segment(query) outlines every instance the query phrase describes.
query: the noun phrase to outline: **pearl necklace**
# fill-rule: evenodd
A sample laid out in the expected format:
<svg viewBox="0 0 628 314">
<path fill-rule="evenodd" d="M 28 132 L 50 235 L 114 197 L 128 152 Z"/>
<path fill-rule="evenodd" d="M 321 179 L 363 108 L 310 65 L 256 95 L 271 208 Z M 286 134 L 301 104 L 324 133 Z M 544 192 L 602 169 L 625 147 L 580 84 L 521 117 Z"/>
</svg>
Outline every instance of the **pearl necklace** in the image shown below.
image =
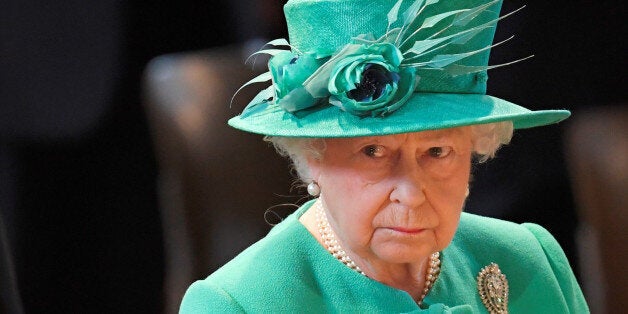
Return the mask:
<svg viewBox="0 0 628 314">
<path fill-rule="evenodd" d="M 316 208 L 316 219 L 319 233 L 326 249 L 337 259 L 350 268 L 356 271 L 362 275 L 366 276 L 364 272 L 358 267 L 346 253 L 342 248 L 336 239 L 332 229 L 328 221 L 325 213 L 322 206 L 318 200 L 315 204 Z"/>
<path fill-rule="evenodd" d="M 319 200 L 314 203 L 316 214 L 316 218 L 318 230 L 325 247 L 335 258 L 351 269 L 365 276 L 366 275 L 345 252 L 337 240 L 327 218 L 322 205 Z M 418 305 L 421 305 L 423 300 L 429 292 L 440 274 L 440 252 L 436 252 L 430 255 L 429 266 L 426 272 L 424 287 L 421 295 L 418 300 L 415 300 Z"/>
</svg>

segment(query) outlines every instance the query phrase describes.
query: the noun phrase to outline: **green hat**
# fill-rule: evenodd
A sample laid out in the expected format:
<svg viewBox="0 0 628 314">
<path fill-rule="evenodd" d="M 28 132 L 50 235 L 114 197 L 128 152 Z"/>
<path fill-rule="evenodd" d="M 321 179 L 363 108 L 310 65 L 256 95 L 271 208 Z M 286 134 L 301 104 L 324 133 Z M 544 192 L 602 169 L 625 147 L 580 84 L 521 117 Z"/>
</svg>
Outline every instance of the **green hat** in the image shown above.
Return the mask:
<svg viewBox="0 0 628 314">
<path fill-rule="evenodd" d="M 269 71 L 253 79 L 243 86 L 270 80 L 273 84 L 260 92 L 239 115 L 229 120 L 229 125 L 245 131 L 272 136 L 303 137 L 351 137 L 395 134 L 511 120 L 516 128 L 527 128 L 555 123 L 567 118 L 571 114 L 566 110 L 552 110 L 532 111 L 509 102 L 486 94 L 487 69 L 512 63 L 488 66 L 490 48 L 499 44 L 492 43 L 497 21 L 506 16 L 498 17 L 502 0 L 398 0 L 289 0 L 284 9 L 291 41 L 275 40 L 268 43 L 269 48 L 257 53 L 270 54 Z"/>
</svg>

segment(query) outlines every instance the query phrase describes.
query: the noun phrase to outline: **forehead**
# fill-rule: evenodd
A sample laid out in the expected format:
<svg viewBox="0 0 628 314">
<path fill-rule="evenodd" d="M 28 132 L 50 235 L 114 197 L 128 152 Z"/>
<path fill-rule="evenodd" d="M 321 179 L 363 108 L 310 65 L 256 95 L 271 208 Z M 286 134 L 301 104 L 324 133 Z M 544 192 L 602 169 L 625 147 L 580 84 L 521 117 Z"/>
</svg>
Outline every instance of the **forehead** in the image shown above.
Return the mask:
<svg viewBox="0 0 628 314">
<path fill-rule="evenodd" d="M 345 145 L 367 143 L 383 143 L 388 142 L 401 143 L 409 141 L 416 142 L 426 141 L 451 140 L 464 139 L 469 137 L 471 131 L 469 127 L 458 127 L 456 128 L 452 128 L 408 133 L 389 135 L 364 137 L 344 138 L 336 138 L 326 139 L 327 144 L 336 145 Z"/>
</svg>

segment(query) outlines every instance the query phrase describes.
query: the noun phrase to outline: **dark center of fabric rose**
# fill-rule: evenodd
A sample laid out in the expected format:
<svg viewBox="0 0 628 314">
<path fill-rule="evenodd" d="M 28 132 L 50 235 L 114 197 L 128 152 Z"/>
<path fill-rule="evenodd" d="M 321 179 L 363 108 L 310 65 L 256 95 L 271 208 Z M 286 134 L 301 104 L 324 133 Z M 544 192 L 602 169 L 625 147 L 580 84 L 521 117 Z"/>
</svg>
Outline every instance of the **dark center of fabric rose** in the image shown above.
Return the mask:
<svg viewBox="0 0 628 314">
<path fill-rule="evenodd" d="M 383 66 L 375 64 L 369 64 L 365 66 L 360 83 L 356 84 L 356 89 L 347 92 L 347 96 L 352 99 L 359 101 L 375 100 L 381 96 L 383 91 L 387 84 L 389 84 L 393 82 L 395 76 L 383 67 Z"/>
</svg>

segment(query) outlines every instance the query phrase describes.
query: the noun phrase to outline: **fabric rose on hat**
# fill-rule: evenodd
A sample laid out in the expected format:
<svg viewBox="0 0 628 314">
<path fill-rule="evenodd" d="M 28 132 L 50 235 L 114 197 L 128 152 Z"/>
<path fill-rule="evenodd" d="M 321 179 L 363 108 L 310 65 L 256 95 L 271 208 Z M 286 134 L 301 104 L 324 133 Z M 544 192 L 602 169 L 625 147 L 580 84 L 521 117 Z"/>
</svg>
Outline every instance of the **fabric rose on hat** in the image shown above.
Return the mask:
<svg viewBox="0 0 628 314">
<path fill-rule="evenodd" d="M 272 57 L 269 62 L 269 67 L 275 89 L 275 103 L 279 105 L 288 112 L 293 112 L 313 106 L 319 101 L 306 91 L 302 84 L 322 65 L 323 61 L 310 54 L 298 55 L 288 51 L 284 51 Z"/>
<path fill-rule="evenodd" d="M 414 68 L 399 68 L 403 58 L 402 54 L 396 46 L 390 43 L 379 43 L 377 44 L 352 44 L 348 48 L 349 53 L 336 63 L 329 80 L 328 89 L 331 94 L 330 103 L 352 114 L 362 116 L 368 115 L 375 116 L 383 116 L 399 108 L 404 102 L 398 101 L 410 96 L 414 89 Z"/>
<path fill-rule="evenodd" d="M 347 45 L 320 68 L 305 84 L 306 89 L 315 97 L 329 97 L 329 103 L 340 108 L 345 111 L 358 116 L 383 116 L 397 109 L 411 96 L 415 86 L 415 69 L 410 67 L 404 68 L 400 66 L 403 56 L 397 47 L 390 43 L 374 43 L 370 44 L 358 43 L 353 43 Z"/>
<path fill-rule="evenodd" d="M 273 56 L 268 63 L 273 83 L 275 104 L 292 113 L 324 103 L 328 103 L 356 116 L 385 116 L 402 106 L 413 93 L 417 80 L 414 67 L 402 67 L 403 55 L 394 44 L 385 42 L 376 43 L 362 42 L 368 37 L 363 37 L 345 46 L 338 52 L 330 57 L 319 58 L 314 54 L 298 54 L 288 51 L 281 52 Z"/>
</svg>

